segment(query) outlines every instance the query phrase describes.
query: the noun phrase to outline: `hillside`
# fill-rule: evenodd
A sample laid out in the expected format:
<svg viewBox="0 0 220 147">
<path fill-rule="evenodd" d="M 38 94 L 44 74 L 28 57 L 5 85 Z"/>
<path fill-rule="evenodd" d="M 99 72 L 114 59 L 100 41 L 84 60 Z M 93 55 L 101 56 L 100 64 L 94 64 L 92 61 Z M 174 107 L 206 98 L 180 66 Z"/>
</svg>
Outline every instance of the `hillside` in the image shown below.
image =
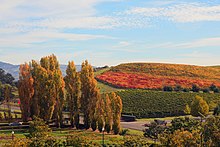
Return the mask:
<svg viewBox="0 0 220 147">
<path fill-rule="evenodd" d="M 120 88 L 132 88 L 137 89 L 135 88 L 146 89 L 160 89 L 164 86 L 173 86 L 180 85 L 185 88 L 191 88 L 192 84 L 196 84 L 203 88 L 209 87 L 213 82 L 215 85 L 220 87 L 220 66 L 199 66 L 189 65 L 173 64 L 151 63 L 127 63 L 125 64 L 121 64 L 117 66 L 113 67 L 109 70 L 97 76 L 96 77 L 98 81 Z"/>
<path fill-rule="evenodd" d="M 6 73 L 10 73 L 15 79 L 16 80 L 18 80 L 19 76 L 19 65 L 14 65 L 9 63 L 1 62 L 0 60 L 0 68 L 4 70 Z M 64 76 L 66 72 L 67 65 L 62 65 L 61 63 L 60 67 L 63 74 Z M 76 65 L 77 72 L 78 71 L 82 70 L 81 69 L 81 65 Z"/>
<path fill-rule="evenodd" d="M 125 114 L 134 115 L 139 118 L 160 117 L 173 116 L 177 116 L 184 115 L 184 111 L 186 104 L 190 105 L 192 101 L 195 97 L 197 95 L 202 97 L 205 99 L 209 106 L 210 110 L 213 110 L 220 102 L 220 94 L 218 93 L 213 94 L 207 93 L 198 93 L 170 92 L 154 91 L 150 90 L 121 90 L 123 91 L 118 91 L 117 94 L 122 98 L 123 106 L 123 113 Z"/>
</svg>

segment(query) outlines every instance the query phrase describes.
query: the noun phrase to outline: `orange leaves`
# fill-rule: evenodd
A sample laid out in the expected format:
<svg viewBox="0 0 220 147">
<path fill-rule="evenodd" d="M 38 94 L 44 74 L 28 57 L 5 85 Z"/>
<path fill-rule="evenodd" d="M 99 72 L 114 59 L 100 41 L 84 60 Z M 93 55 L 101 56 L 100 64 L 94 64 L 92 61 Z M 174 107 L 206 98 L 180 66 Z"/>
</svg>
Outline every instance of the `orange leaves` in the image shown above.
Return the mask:
<svg viewBox="0 0 220 147">
<path fill-rule="evenodd" d="M 192 86 L 192 84 L 196 84 L 200 87 L 204 87 L 202 88 L 208 87 L 213 83 L 215 83 L 215 85 L 220 86 L 220 82 L 213 80 L 204 79 L 198 78 L 192 78 L 173 76 L 174 77 L 166 76 L 155 75 L 144 73 L 134 73 L 118 72 L 114 72 L 111 71 L 103 73 L 103 74 L 96 77 L 99 80 L 103 82 L 106 82 L 114 86 L 121 88 L 148 89 L 159 89 L 167 85 L 173 86 L 180 85 L 183 87 L 187 87 L 188 88 Z"/>
<path fill-rule="evenodd" d="M 101 75 L 97 76 L 96 78 L 101 81 L 112 85 L 116 87 L 123 88 L 130 88 L 134 89 L 138 88 L 143 89 L 160 89 L 164 86 L 171 86 L 175 87 L 176 85 L 180 85 L 185 88 L 189 88 L 192 87 L 192 84 L 197 84 L 199 87 L 204 88 L 209 87 L 213 82 L 216 86 L 220 86 L 220 68 L 216 67 L 210 67 L 196 66 L 188 65 L 172 64 L 150 63 L 129 63 L 127 64 L 121 64 L 117 66 L 112 68 L 109 72 L 106 72 Z"/>
</svg>

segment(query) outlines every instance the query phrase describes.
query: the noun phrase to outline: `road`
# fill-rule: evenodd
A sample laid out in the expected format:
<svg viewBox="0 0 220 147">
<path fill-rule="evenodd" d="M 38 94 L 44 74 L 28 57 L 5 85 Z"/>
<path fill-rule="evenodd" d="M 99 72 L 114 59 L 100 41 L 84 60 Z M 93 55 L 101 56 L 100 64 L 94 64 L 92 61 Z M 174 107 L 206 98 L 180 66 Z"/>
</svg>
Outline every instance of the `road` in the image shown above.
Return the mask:
<svg viewBox="0 0 220 147">
<path fill-rule="evenodd" d="M 125 128 L 130 129 L 143 131 L 145 129 L 144 124 L 149 123 L 151 122 L 149 121 L 142 121 L 144 122 L 140 121 L 142 122 L 136 121 L 134 122 L 122 122 L 120 123 L 122 128 Z"/>
</svg>

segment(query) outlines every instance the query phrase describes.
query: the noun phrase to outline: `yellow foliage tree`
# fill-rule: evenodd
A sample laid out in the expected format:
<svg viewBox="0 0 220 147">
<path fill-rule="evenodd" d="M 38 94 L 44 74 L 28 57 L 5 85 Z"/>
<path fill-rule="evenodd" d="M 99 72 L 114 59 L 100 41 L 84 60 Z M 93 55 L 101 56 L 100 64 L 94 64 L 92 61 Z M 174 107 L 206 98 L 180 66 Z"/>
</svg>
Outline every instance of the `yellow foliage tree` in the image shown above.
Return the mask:
<svg viewBox="0 0 220 147">
<path fill-rule="evenodd" d="M 66 75 L 64 79 L 65 79 L 65 85 L 67 92 L 67 100 L 69 108 L 70 114 L 70 118 L 72 128 L 73 127 L 75 123 L 75 125 L 78 130 L 79 126 L 79 112 L 80 104 L 81 84 L 79 74 L 77 73 L 75 65 L 73 61 L 71 61 L 70 63 L 69 61 L 66 71 Z"/>
<path fill-rule="evenodd" d="M 25 64 L 21 64 L 19 70 L 20 71 L 19 76 L 19 82 L 18 89 L 20 101 L 21 102 L 20 107 L 22 113 L 22 117 L 23 121 L 27 121 L 31 114 L 30 110 L 31 108 L 31 103 L 32 97 L 34 93 L 34 89 L 33 85 L 34 81 L 31 74 L 31 70 L 30 66 L 26 63 Z"/>
<path fill-rule="evenodd" d="M 209 112 L 209 107 L 205 100 L 201 97 L 200 96 L 196 96 L 194 100 L 192 101 L 191 106 L 191 114 L 194 116 L 199 116 L 200 114 L 205 115 L 207 115 Z"/>
</svg>

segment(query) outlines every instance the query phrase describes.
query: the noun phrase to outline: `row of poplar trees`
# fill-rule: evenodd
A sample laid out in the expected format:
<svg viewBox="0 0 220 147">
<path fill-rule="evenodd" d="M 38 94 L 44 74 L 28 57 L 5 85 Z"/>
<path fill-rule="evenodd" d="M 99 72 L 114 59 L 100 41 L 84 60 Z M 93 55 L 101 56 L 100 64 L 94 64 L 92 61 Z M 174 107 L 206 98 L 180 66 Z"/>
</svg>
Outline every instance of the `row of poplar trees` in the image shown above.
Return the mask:
<svg viewBox="0 0 220 147">
<path fill-rule="evenodd" d="M 55 55 L 52 55 L 41 58 L 39 63 L 33 60 L 30 64 L 25 63 L 25 64 L 20 65 L 19 82 L 19 86 L 18 86 L 21 105 L 20 104 L 22 115 L 23 121 L 27 121 L 34 116 L 40 117 L 46 121 L 55 120 L 57 127 L 61 127 L 63 124 L 63 116 L 62 112 L 63 110 L 64 104 L 67 104 L 70 112 L 70 118 L 71 126 L 79 129 L 80 114 L 83 114 L 84 126 L 87 130 L 91 127 L 95 131 L 97 127 L 101 131 L 103 127 L 108 133 L 113 129 L 115 134 L 118 134 L 120 129 L 120 119 L 122 108 L 122 103 L 121 98 L 114 93 L 107 94 L 101 95 L 97 86 L 97 82 L 94 77 L 93 67 L 86 61 L 82 63 L 81 71 L 77 72 L 75 65 L 73 61 L 69 62 L 66 71 L 66 76 L 63 78 L 59 63 Z"/>
</svg>

